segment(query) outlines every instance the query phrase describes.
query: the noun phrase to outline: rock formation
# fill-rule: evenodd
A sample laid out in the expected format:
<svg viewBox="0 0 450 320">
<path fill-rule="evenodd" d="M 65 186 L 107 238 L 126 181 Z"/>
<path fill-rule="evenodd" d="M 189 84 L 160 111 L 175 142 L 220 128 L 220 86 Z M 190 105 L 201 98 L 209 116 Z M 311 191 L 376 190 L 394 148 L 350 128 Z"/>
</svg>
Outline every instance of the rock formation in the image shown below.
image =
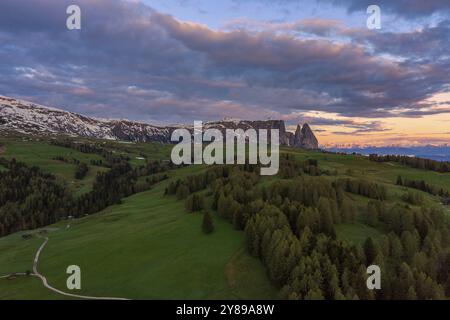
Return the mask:
<svg viewBox="0 0 450 320">
<path fill-rule="evenodd" d="M 318 141 L 316 137 L 308 124 L 305 123 L 303 126 L 298 125 L 294 137 L 294 142 L 293 146 L 299 148 L 313 150 L 319 149 L 319 146 Z"/>
<path fill-rule="evenodd" d="M 58 109 L 43 106 L 11 98 L 0 96 L 0 131 L 13 131 L 31 135 L 64 135 L 136 142 L 150 142 L 171 143 L 171 136 L 174 129 L 183 128 L 193 131 L 193 125 L 179 126 L 157 126 L 145 123 L 123 120 L 101 120 Z M 308 124 L 299 125 L 295 134 L 287 131 L 284 121 L 280 120 L 252 121 L 238 120 L 222 120 L 224 121 L 208 122 L 203 125 L 204 129 L 218 129 L 224 133 L 228 129 L 241 129 L 245 131 L 249 129 L 268 129 L 279 129 L 280 145 L 289 146 L 307 149 L 318 149 L 318 142 Z"/>
</svg>

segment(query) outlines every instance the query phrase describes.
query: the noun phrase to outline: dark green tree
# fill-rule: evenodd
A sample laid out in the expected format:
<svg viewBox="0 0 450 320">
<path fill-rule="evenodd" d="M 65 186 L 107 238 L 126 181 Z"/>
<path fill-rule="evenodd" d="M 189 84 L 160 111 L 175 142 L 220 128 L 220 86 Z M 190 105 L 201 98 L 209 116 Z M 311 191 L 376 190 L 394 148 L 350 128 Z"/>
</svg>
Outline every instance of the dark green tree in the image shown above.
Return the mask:
<svg viewBox="0 0 450 320">
<path fill-rule="evenodd" d="M 378 248 L 371 237 L 368 237 L 364 244 L 364 252 L 366 257 L 366 261 L 368 265 L 372 264 L 377 256 L 379 252 L 379 250 Z"/>
<path fill-rule="evenodd" d="M 202 226 L 202 230 L 205 234 L 209 234 L 213 233 L 215 228 L 214 225 L 211 215 L 209 212 L 210 211 L 206 211 L 203 216 Z"/>
</svg>

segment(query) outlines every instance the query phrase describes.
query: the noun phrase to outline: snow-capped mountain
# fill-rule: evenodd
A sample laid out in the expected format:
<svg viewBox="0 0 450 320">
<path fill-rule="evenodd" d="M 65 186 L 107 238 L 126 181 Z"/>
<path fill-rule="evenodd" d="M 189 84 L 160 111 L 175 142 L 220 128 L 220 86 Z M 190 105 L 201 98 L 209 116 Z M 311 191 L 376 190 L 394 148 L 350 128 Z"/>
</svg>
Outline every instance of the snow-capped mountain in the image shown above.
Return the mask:
<svg viewBox="0 0 450 320">
<path fill-rule="evenodd" d="M 139 142 L 153 142 L 170 143 L 172 132 L 182 126 L 170 126 L 164 127 L 143 123 L 124 120 L 101 120 L 62 110 L 48 107 L 8 97 L 0 96 L 0 131 L 13 131 L 33 135 L 65 135 L 103 139 Z M 215 128 L 223 132 L 227 129 L 278 129 L 280 133 L 280 141 L 282 145 L 294 146 L 309 149 L 318 149 L 318 142 L 308 125 L 299 126 L 295 135 L 291 132 L 287 132 L 284 121 L 278 120 L 256 121 L 232 120 L 204 123 L 204 129 Z M 184 127 L 192 131 L 192 124 Z"/>
<path fill-rule="evenodd" d="M 121 120 L 101 120 L 58 109 L 43 106 L 28 102 L 6 97 L 0 96 L 0 130 L 7 130 L 20 132 L 26 134 L 64 134 L 72 136 L 90 137 L 102 139 L 147 142 L 169 142 L 171 130 L 168 128 L 159 127 L 148 124 Z"/>
</svg>

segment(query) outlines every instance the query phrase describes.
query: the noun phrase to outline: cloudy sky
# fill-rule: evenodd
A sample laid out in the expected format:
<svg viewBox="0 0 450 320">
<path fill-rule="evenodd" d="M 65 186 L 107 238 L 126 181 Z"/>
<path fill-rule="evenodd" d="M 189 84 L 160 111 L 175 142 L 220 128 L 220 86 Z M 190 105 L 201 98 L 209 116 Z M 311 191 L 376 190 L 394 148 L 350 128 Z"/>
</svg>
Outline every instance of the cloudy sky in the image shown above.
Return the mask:
<svg viewBox="0 0 450 320">
<path fill-rule="evenodd" d="M 308 122 L 317 133 L 322 145 L 362 144 L 375 145 L 450 144 L 450 1 L 442 0 L 140 0 L 0 0 L 0 94 L 102 118 L 121 118 L 158 123 L 189 123 L 195 120 L 217 120 L 226 117 L 245 119 L 282 119 L 294 127 L 299 122 Z M 81 7 L 81 30 L 66 30 L 66 7 L 75 3 Z M 367 6 L 378 4 L 382 11 L 382 30 L 367 30 Z"/>
</svg>

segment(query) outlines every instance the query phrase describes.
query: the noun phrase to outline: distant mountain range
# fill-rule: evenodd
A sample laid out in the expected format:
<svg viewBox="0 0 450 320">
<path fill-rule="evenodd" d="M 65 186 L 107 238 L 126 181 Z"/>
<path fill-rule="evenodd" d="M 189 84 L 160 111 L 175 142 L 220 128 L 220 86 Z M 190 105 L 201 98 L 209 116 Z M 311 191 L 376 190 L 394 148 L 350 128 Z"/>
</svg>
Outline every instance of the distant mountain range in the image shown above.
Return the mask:
<svg viewBox="0 0 450 320">
<path fill-rule="evenodd" d="M 450 161 L 450 146 L 435 146 L 429 145 L 427 146 L 401 147 L 394 146 L 378 147 L 367 147 L 345 148 L 327 148 L 328 151 L 336 152 L 351 153 L 356 153 L 366 155 L 374 154 L 383 155 L 401 155 L 410 156 L 429 159 L 440 161 Z"/>
<path fill-rule="evenodd" d="M 171 136 L 174 130 L 181 128 L 193 130 L 192 125 L 174 126 L 156 126 L 151 124 L 124 120 L 102 120 L 58 109 L 48 107 L 12 98 L 0 96 L 0 131 L 11 131 L 34 135 L 64 135 L 113 140 L 140 142 L 152 142 L 171 143 Z M 234 120 L 225 120 L 203 124 L 205 129 L 216 128 L 223 132 L 227 129 L 280 129 L 280 145 L 291 146 L 306 149 L 319 149 L 318 141 L 308 124 L 298 126 L 295 134 L 287 131 L 284 121 L 278 120 L 256 121 Z"/>
</svg>

